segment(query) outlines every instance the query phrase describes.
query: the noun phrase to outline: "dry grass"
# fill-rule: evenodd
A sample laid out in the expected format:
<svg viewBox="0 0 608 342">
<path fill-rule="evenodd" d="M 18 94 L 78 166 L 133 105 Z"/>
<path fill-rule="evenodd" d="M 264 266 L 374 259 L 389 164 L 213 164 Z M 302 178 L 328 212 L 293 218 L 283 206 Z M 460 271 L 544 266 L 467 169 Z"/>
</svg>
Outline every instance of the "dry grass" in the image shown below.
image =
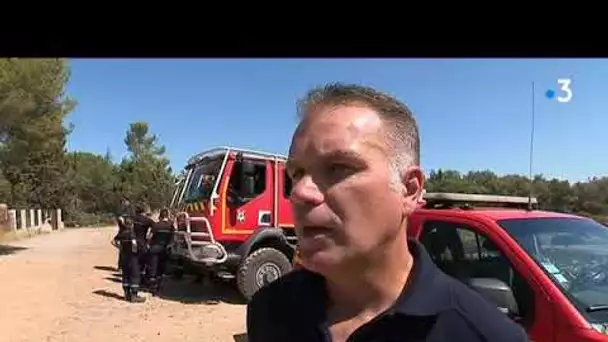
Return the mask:
<svg viewBox="0 0 608 342">
<path fill-rule="evenodd" d="M 15 232 L 11 230 L 11 231 L 4 230 L 0 230 L 0 243 L 14 241 L 18 239 L 18 234 Z"/>
<path fill-rule="evenodd" d="M 43 234 L 48 234 L 49 232 L 38 229 L 36 230 L 27 230 L 25 229 L 17 231 L 10 230 L 0 229 L 0 243 L 4 243 L 17 241 L 22 239 L 31 237 Z"/>
</svg>

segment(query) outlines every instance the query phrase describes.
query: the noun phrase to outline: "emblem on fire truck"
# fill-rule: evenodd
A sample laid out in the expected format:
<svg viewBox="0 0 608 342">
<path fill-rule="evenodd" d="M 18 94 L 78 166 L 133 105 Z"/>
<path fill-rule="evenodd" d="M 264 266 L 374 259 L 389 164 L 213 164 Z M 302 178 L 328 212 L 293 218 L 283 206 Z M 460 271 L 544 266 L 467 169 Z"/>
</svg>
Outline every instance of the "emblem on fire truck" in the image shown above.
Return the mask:
<svg viewBox="0 0 608 342">
<path fill-rule="evenodd" d="M 240 209 L 237 213 L 236 218 L 239 223 L 243 223 L 245 220 L 245 212 L 241 210 Z"/>
</svg>

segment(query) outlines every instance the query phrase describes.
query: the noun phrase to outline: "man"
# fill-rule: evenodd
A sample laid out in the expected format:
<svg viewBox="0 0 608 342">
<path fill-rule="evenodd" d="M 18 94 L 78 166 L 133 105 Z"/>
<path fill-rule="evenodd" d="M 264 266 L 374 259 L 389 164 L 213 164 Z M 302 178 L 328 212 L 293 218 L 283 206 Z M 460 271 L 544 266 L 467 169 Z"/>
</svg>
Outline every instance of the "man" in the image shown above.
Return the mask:
<svg viewBox="0 0 608 342">
<path fill-rule="evenodd" d="M 118 234 L 120 234 L 121 230 L 125 229 L 125 218 L 134 216 L 133 208 L 129 200 L 125 196 L 121 201 L 121 203 L 116 213 L 116 220 L 118 228 Z M 121 252 L 120 247 L 118 253 L 117 271 L 121 272 L 122 266 L 122 258 L 123 254 Z"/>
<path fill-rule="evenodd" d="M 148 254 L 148 248 L 147 237 L 152 227 L 155 223 L 155 221 L 147 215 L 149 211 L 147 206 L 138 205 L 135 209 L 135 215 L 133 218 L 135 238 L 138 246 L 138 253 L 137 251 L 141 275 L 142 273 L 143 286 L 148 286 L 145 282 L 148 278 L 144 274 L 146 270 Z"/>
<path fill-rule="evenodd" d="M 393 98 L 370 88 L 354 85 L 331 84 L 323 88 L 312 90 L 299 106 L 301 120 L 292 138 L 287 169 L 293 183 L 291 198 L 298 242 L 300 268 L 259 290 L 248 305 L 247 326 L 249 342 L 298 341 L 465 341 L 469 342 L 482 341 L 511 342 L 528 341 L 525 332 L 486 300 L 463 284 L 440 272 L 421 245 L 406 238 L 407 218 L 416 208 L 423 192 L 424 176 L 419 164 L 419 138 L 417 124 L 406 106 Z"/>
<path fill-rule="evenodd" d="M 145 298 L 139 296 L 138 293 L 140 285 L 141 277 L 139 259 L 139 247 L 136 239 L 136 235 L 134 229 L 134 222 L 132 217 L 128 216 L 122 218 L 122 227 L 114 238 L 114 243 L 119 249 L 121 255 L 122 283 L 125 300 L 129 302 L 137 303 L 141 303 L 145 301 Z"/>
<path fill-rule="evenodd" d="M 173 235 L 175 231 L 173 224 L 169 219 L 169 209 L 161 209 L 159 217 L 159 221 L 152 226 L 148 240 L 149 247 L 148 270 L 148 284 L 153 295 L 156 296 L 159 292 L 165 270 L 165 266 L 168 256 L 168 249 L 173 239 Z"/>
<path fill-rule="evenodd" d="M 119 224 L 120 225 L 124 223 L 124 218 L 127 217 L 132 217 L 134 214 L 134 209 L 130 201 L 125 197 L 121 200 L 121 202 L 117 209 L 116 214 L 116 219 Z"/>
</svg>

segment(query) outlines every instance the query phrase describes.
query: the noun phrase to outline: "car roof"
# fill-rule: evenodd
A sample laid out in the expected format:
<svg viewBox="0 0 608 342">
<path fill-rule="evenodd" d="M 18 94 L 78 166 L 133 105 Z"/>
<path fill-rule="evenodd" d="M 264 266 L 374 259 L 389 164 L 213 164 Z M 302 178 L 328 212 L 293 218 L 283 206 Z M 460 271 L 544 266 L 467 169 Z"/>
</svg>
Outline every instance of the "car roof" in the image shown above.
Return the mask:
<svg viewBox="0 0 608 342">
<path fill-rule="evenodd" d="M 538 210 L 511 209 L 489 208 L 483 208 L 463 209 L 459 208 L 439 209 L 427 209 L 421 208 L 416 211 L 421 215 L 446 214 L 453 216 L 459 216 L 465 218 L 477 218 L 481 217 L 495 221 L 506 219 L 521 219 L 544 218 L 582 218 L 579 216 L 562 213 Z"/>
</svg>

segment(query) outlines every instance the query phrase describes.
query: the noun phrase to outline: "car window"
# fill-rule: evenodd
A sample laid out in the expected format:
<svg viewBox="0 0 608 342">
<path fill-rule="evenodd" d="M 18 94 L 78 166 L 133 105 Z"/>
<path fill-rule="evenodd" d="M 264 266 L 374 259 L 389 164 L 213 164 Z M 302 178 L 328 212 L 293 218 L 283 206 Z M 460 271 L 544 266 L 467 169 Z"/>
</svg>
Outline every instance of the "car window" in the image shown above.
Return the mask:
<svg viewBox="0 0 608 342">
<path fill-rule="evenodd" d="M 530 326 L 533 322 L 533 308 L 534 304 L 533 291 L 525 280 L 515 269 L 497 246 L 488 236 L 480 233 L 473 227 L 455 222 L 438 220 L 432 220 L 424 223 L 420 240 L 433 260 L 443 272 L 465 283 L 472 278 L 492 278 L 499 279 L 512 288 L 518 306 L 521 323 L 526 326 Z"/>
<path fill-rule="evenodd" d="M 576 217 L 546 217 L 544 218 L 528 218 L 506 219 L 496 222 L 510 235 L 517 241 L 524 251 L 530 255 L 547 275 L 560 289 L 579 311 L 584 316 L 592 323 L 608 326 L 608 311 L 588 309 L 608 304 L 608 229 L 603 225 L 593 220 Z"/>
</svg>

